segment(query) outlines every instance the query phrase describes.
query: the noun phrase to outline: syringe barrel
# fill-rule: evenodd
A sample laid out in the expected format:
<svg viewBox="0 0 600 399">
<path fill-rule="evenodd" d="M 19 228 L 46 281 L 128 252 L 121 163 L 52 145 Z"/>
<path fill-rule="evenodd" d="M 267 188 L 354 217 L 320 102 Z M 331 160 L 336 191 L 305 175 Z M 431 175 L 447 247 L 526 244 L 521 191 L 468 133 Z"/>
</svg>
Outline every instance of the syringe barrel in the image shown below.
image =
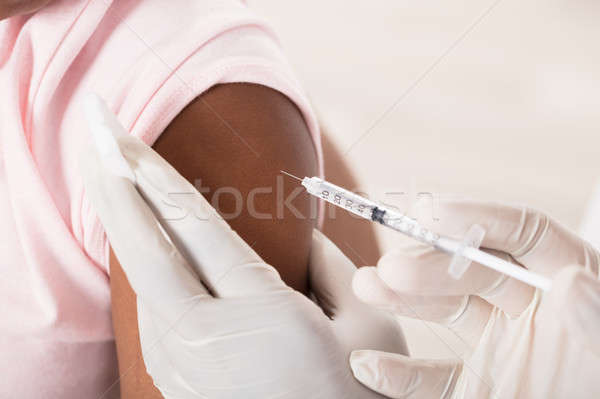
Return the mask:
<svg viewBox="0 0 600 399">
<path fill-rule="evenodd" d="M 317 177 L 305 177 L 302 181 L 302 185 L 306 188 L 309 193 L 324 200 L 336 206 L 341 207 L 350 212 L 365 219 L 372 220 L 372 211 L 377 207 L 376 203 L 360 196 L 350 191 L 323 180 Z"/>
<path fill-rule="evenodd" d="M 377 222 L 428 244 L 435 245 L 439 236 L 429 230 L 424 228 L 414 219 L 407 216 L 400 212 L 395 210 L 388 206 L 384 206 L 343 188 L 316 177 L 305 177 L 302 181 L 302 185 L 306 188 L 309 193 L 363 218 Z"/>
<path fill-rule="evenodd" d="M 417 220 L 393 209 L 388 207 L 383 213 L 380 223 L 395 230 L 405 234 L 417 240 L 436 247 L 439 239 L 439 235 L 428 229 L 420 225 Z"/>
<path fill-rule="evenodd" d="M 432 245 L 438 249 L 474 261 L 536 287 L 547 290 L 551 287 L 551 280 L 546 277 L 537 274 L 480 250 L 476 247 L 466 246 L 459 241 L 446 237 L 441 236 L 421 226 L 415 219 L 411 218 L 389 206 L 383 206 L 377 203 L 352 192 L 316 177 L 306 177 L 302 180 L 302 184 L 309 193 L 363 218 L 377 222 L 425 243 Z"/>
</svg>

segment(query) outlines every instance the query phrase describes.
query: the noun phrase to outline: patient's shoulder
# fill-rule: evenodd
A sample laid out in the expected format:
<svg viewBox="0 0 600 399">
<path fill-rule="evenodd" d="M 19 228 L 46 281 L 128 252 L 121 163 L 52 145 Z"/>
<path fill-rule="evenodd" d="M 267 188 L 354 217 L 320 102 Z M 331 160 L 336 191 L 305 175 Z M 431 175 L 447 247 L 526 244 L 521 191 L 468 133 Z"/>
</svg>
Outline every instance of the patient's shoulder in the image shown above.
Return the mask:
<svg viewBox="0 0 600 399">
<path fill-rule="evenodd" d="M 187 178 L 201 178 L 208 183 L 214 181 L 219 184 L 228 181 L 243 185 L 243 181 L 234 178 L 244 176 L 251 185 L 258 182 L 254 179 L 271 182 L 279 173 L 277 165 L 290 167 L 298 173 L 309 172 L 316 174 L 317 159 L 310 133 L 301 113 L 294 103 L 281 93 L 268 87 L 254 84 L 236 83 L 215 86 L 189 104 L 171 123 L 154 144 L 154 148 Z"/>
<path fill-rule="evenodd" d="M 311 207 L 308 196 L 301 193 L 290 203 L 303 217 L 293 214 L 290 207 L 282 206 L 280 214 L 277 207 L 298 188 L 298 183 L 281 178 L 279 170 L 284 169 L 298 175 L 317 175 L 317 159 L 310 133 L 301 113 L 291 100 L 279 92 L 263 86 L 248 84 L 228 84 L 213 87 L 188 105 L 170 124 L 155 143 L 154 148 L 184 176 L 202 190 L 204 195 L 224 214 L 234 215 L 225 218 L 241 237 L 255 249 L 260 256 L 277 269 L 287 284 L 301 291 L 307 291 L 308 262 L 314 218 L 310 219 Z M 160 398 L 159 394 L 143 366 L 137 328 L 136 299 L 116 258 L 111 256 L 111 286 L 114 327 L 121 374 L 125 373 L 121 381 L 122 398 Z"/>
<path fill-rule="evenodd" d="M 267 177 L 271 179 L 279 174 L 278 165 L 291 167 L 299 173 L 316 173 L 317 159 L 313 140 L 301 112 L 293 102 L 280 92 L 262 85 L 243 83 L 215 85 L 190 103 L 170 124 L 154 144 L 154 148 L 185 176 L 194 177 L 205 174 L 204 178 L 222 183 L 222 178 L 241 185 L 242 181 L 230 180 L 239 175 L 244 175 L 249 183 L 256 183 L 255 179 Z M 210 170 L 216 173 L 212 179 L 209 175 Z M 256 177 L 249 178 L 250 171 Z"/>
<path fill-rule="evenodd" d="M 228 84 L 215 86 L 194 101 L 180 113 L 155 143 L 154 148 L 191 182 L 201 186 L 206 195 L 239 234 L 254 246 L 255 250 L 278 269 L 287 283 L 300 290 L 306 290 L 306 269 L 305 262 L 310 244 L 310 231 L 315 223 L 310 218 L 310 206 L 308 197 L 304 195 L 297 196 L 292 204 L 305 218 L 292 214 L 292 210 L 284 207 L 282 214 L 277 214 L 277 190 L 281 190 L 284 199 L 298 186 L 295 182 L 282 179 L 280 170 L 284 169 L 299 175 L 317 175 L 317 158 L 309 131 L 301 113 L 291 100 L 279 92 L 264 86 L 249 84 Z"/>
</svg>

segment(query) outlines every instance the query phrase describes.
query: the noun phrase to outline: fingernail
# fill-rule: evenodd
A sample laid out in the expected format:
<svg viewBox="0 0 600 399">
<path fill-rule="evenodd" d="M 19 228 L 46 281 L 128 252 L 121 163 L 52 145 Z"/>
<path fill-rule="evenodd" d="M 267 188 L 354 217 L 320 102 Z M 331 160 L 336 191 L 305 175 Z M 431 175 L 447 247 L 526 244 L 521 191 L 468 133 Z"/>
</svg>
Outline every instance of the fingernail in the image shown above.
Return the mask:
<svg viewBox="0 0 600 399">
<path fill-rule="evenodd" d="M 118 144 L 108 127 L 101 125 L 94 126 L 90 126 L 95 144 L 99 154 L 102 164 L 114 175 L 123 177 L 135 183 L 135 176 L 133 172 L 121 152 Z"/>
<path fill-rule="evenodd" d="M 93 93 L 86 95 L 84 105 L 84 109 L 90 131 L 101 162 L 105 168 L 115 175 L 123 177 L 135 183 L 135 176 L 133 172 L 121 152 L 115 136 L 121 134 L 122 127 L 100 97 Z"/>
<path fill-rule="evenodd" d="M 84 99 L 84 112 L 89 123 L 95 125 L 104 125 L 110 128 L 112 137 L 121 137 L 128 136 L 128 134 L 118 120 L 116 116 L 103 99 L 97 94 L 92 92 L 87 94 Z"/>
</svg>

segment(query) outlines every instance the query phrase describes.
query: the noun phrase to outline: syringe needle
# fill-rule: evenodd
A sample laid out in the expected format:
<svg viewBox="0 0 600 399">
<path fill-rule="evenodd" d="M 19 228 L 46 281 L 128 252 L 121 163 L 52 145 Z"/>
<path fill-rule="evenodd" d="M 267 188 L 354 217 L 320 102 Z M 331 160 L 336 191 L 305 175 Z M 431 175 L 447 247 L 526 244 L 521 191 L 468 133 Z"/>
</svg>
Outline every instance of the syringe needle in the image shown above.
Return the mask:
<svg viewBox="0 0 600 399">
<path fill-rule="evenodd" d="M 289 173 L 282 170 L 279 171 L 286 175 L 287 175 L 299 181 L 302 181 L 302 179 L 294 175 Z"/>
</svg>

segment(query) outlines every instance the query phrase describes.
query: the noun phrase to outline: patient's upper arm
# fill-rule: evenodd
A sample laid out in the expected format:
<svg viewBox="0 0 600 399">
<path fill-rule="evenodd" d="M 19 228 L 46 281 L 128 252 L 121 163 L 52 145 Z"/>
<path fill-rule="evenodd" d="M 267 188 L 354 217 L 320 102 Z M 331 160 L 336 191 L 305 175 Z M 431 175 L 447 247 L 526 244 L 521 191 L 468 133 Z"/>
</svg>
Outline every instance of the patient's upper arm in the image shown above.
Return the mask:
<svg viewBox="0 0 600 399">
<path fill-rule="evenodd" d="M 203 194 L 225 214 L 234 214 L 239 210 L 239 216 L 227 219 L 231 226 L 266 261 L 277 269 L 287 284 L 300 291 L 307 292 L 307 265 L 314 219 L 296 217 L 287 207 L 279 216 L 277 209 L 277 178 L 280 168 L 300 176 L 317 174 L 316 156 L 309 132 L 300 112 L 290 100 L 281 93 L 262 86 L 247 84 L 228 84 L 214 87 L 187 106 L 169 126 L 154 145 L 155 150 L 169 162 L 188 180 L 208 192 Z M 135 297 L 115 257 L 111 254 L 111 288 L 113 300 L 113 319 L 121 374 L 129 370 L 121 380 L 121 390 L 124 399 L 161 397 L 146 373 L 141 357 L 137 326 Z M 308 217 L 311 211 L 308 196 L 302 192 L 291 202 L 298 211 Z M 296 181 L 280 178 L 281 202 L 299 185 Z"/>
</svg>

